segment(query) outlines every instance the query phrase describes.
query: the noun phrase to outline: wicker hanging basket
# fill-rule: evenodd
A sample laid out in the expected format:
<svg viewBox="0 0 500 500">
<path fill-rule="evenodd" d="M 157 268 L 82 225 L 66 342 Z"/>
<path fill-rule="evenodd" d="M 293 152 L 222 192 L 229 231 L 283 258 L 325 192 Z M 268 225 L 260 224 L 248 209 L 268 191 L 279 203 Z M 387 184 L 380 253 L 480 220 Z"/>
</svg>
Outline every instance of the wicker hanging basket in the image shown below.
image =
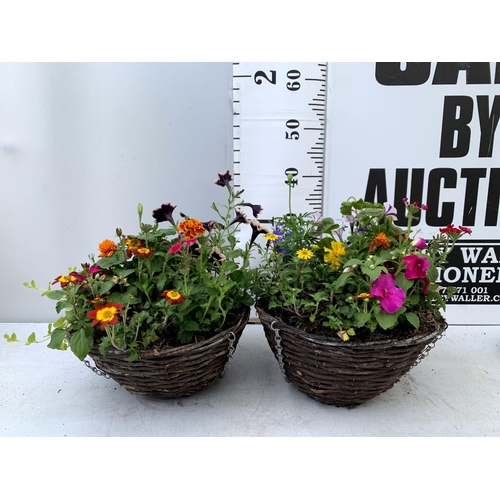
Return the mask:
<svg viewBox="0 0 500 500">
<path fill-rule="evenodd" d="M 107 376 L 117 382 L 131 393 L 157 399 L 174 398 L 192 395 L 207 388 L 219 379 L 228 365 L 246 324 L 249 318 L 249 307 L 240 313 L 236 324 L 217 334 L 203 341 L 173 348 L 153 349 L 141 351 L 138 360 L 131 362 L 126 361 L 128 354 L 120 351 L 111 349 L 106 352 L 106 356 L 102 356 L 97 349 L 93 348 L 89 354 L 95 364 L 96 368 L 91 368 L 98 374 Z"/>
<path fill-rule="evenodd" d="M 405 340 L 389 340 L 361 343 L 345 342 L 340 339 L 312 335 L 283 323 L 268 313 L 261 303 L 257 303 L 256 309 L 264 329 L 268 343 L 281 367 L 286 380 L 294 384 L 298 390 L 319 402 L 340 407 L 353 408 L 393 387 L 395 383 L 424 357 L 442 335 L 447 326 L 446 321 L 435 321 L 435 330 L 430 334 L 422 333 L 417 330 L 414 336 Z"/>
</svg>

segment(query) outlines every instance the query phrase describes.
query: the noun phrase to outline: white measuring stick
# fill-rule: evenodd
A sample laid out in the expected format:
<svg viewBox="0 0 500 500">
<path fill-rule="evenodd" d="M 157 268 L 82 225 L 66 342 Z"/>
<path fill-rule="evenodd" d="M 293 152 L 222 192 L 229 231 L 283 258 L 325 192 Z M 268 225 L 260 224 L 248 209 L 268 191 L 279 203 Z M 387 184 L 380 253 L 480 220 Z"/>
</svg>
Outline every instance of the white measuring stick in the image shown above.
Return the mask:
<svg viewBox="0 0 500 500">
<path fill-rule="evenodd" d="M 235 187 L 245 188 L 244 198 L 248 203 L 263 205 L 264 209 L 258 219 L 263 222 L 270 222 L 272 218 L 289 212 L 287 174 L 292 175 L 292 213 L 323 212 L 323 189 L 325 154 L 327 63 L 233 63 L 233 130 Z"/>
</svg>

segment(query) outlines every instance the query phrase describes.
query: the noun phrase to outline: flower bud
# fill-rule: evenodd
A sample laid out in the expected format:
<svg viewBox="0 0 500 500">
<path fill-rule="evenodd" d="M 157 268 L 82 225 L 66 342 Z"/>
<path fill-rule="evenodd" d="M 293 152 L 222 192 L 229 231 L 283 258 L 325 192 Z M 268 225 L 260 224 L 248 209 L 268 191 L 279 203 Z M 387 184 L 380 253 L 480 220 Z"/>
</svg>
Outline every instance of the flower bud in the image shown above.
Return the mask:
<svg viewBox="0 0 500 500">
<path fill-rule="evenodd" d="M 122 232 L 121 228 L 116 228 L 116 235 L 119 237 L 121 237 L 123 233 Z"/>
</svg>

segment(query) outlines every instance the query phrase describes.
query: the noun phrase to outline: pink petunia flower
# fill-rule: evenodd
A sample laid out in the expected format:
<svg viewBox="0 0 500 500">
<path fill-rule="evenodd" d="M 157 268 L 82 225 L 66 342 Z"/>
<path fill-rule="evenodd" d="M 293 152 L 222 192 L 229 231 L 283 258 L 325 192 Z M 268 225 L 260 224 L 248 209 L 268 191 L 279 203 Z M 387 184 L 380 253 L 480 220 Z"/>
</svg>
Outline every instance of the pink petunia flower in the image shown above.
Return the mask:
<svg viewBox="0 0 500 500">
<path fill-rule="evenodd" d="M 419 237 L 412 241 L 412 246 L 418 249 L 423 249 L 427 248 L 427 245 L 425 239 L 421 237 Z"/>
<path fill-rule="evenodd" d="M 167 252 L 168 254 L 172 254 L 177 253 L 181 251 L 183 246 L 182 242 L 177 242 L 171 246 Z"/>
<path fill-rule="evenodd" d="M 98 265 L 91 265 L 89 269 L 89 274 L 95 274 L 102 270 L 101 269 Z"/>
<path fill-rule="evenodd" d="M 370 294 L 380 299 L 380 305 L 383 310 L 391 314 L 393 314 L 403 305 L 406 295 L 404 290 L 396 286 L 396 282 L 394 276 L 390 274 L 381 274 L 378 279 L 374 282 L 374 286 L 370 289 Z"/>
<path fill-rule="evenodd" d="M 412 254 L 403 258 L 402 261 L 406 263 L 405 277 L 408 279 L 427 278 L 427 269 L 430 265 L 428 261 L 425 257 L 420 256 L 416 254 Z"/>
</svg>

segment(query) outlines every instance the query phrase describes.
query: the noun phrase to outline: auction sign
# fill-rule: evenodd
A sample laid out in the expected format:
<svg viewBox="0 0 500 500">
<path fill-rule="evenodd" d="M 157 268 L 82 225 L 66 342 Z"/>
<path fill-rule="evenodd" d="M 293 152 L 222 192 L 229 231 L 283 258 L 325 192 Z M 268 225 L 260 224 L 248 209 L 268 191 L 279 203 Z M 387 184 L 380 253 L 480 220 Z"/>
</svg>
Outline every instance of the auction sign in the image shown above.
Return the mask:
<svg viewBox="0 0 500 500">
<path fill-rule="evenodd" d="M 397 225 L 407 226 L 403 198 L 425 204 L 429 208 L 421 213 L 413 228 L 424 237 L 430 237 L 449 224 L 471 228 L 473 233 L 463 237 L 449 256 L 447 267 L 440 275 L 439 282 L 443 287 L 454 286 L 457 294 L 448 302 L 446 316 L 451 324 L 500 324 L 500 235 L 499 212 L 500 190 L 500 137 L 495 140 L 500 113 L 500 63 L 476 62 L 465 63 L 443 62 L 382 62 L 378 63 L 328 63 L 328 76 L 324 198 L 324 213 L 335 217 L 339 212 L 340 202 L 350 195 L 381 203 L 388 202 L 398 210 Z"/>
</svg>

